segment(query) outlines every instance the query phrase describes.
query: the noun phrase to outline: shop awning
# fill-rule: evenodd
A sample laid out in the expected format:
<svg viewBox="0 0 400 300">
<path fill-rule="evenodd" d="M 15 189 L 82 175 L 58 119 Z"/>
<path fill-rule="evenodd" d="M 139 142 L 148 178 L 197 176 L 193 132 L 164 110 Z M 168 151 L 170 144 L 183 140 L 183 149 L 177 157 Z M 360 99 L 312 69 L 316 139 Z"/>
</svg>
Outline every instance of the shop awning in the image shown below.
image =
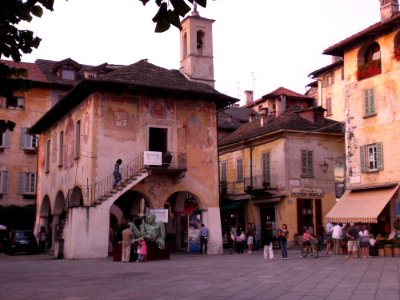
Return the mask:
<svg viewBox="0 0 400 300">
<path fill-rule="evenodd" d="M 223 203 L 221 204 L 220 209 L 221 211 L 226 210 L 230 210 L 236 208 L 241 204 L 244 202 L 240 201 L 228 201 L 230 202 Z"/>
<path fill-rule="evenodd" d="M 377 223 L 379 215 L 398 189 L 398 185 L 397 185 L 386 188 L 382 188 L 361 190 L 352 190 L 354 191 L 347 190 L 345 193 L 326 216 L 326 222 L 335 223 L 355 223 L 359 222 L 364 223 Z"/>
</svg>

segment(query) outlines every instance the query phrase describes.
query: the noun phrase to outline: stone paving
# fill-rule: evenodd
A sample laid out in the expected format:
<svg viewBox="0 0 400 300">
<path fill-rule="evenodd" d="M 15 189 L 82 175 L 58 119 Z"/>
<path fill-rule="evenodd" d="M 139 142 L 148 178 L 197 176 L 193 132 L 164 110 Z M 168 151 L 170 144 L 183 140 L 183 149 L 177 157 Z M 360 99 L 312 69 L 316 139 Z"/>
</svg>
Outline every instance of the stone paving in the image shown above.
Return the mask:
<svg viewBox="0 0 400 300">
<path fill-rule="evenodd" d="M 102 299 L 144 299 L 160 300 L 185 299 L 189 300 L 200 299 L 249 299 L 262 300 L 266 299 L 311 300 L 324 299 L 335 300 L 352 299 L 357 300 L 382 299 L 386 300 L 399 299 L 400 258 L 390 257 L 375 257 L 364 259 L 349 259 L 345 256 L 323 255 L 316 259 L 309 257 L 301 258 L 298 250 L 289 250 L 289 260 L 282 260 L 277 249 L 275 261 L 266 261 L 260 252 L 255 254 L 227 254 L 216 256 L 186 255 L 172 254 L 170 260 L 154 261 L 143 263 L 128 263 L 114 262 L 112 258 L 81 260 L 57 260 L 48 255 L 22 255 L 10 256 L 0 253 L 0 299 L 66 299 L 71 300 Z"/>
</svg>

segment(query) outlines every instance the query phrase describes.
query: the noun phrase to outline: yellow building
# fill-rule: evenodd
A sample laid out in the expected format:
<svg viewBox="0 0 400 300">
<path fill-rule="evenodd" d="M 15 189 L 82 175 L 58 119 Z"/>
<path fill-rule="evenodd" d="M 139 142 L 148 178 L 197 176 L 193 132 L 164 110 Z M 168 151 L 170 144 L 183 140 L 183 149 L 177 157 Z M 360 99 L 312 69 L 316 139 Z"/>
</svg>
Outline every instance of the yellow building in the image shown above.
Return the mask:
<svg viewBox="0 0 400 300">
<path fill-rule="evenodd" d="M 276 228 L 286 223 L 290 232 L 289 241 L 293 242 L 296 233 L 301 234 L 306 228 L 316 234 L 317 227 L 323 225 L 323 217 L 336 202 L 335 187 L 335 172 L 343 167 L 340 163 L 344 145 L 343 141 L 342 124 L 323 117 L 325 110 L 320 107 L 313 106 L 314 99 L 281 87 L 253 103 L 248 103 L 245 109 L 250 106 L 257 107 L 258 113 L 249 115 L 250 122 L 241 125 L 235 130 L 219 139 L 221 211 L 224 230 L 239 223 L 244 230 L 248 223 L 254 223 L 258 229 L 262 241 L 266 222 L 272 222 Z M 230 108 L 224 114 L 230 114 Z M 232 113 L 232 121 L 236 115 Z M 230 119 L 225 117 L 225 122 Z"/>
<path fill-rule="evenodd" d="M 344 111 L 344 119 L 346 126 L 346 162 L 347 166 L 346 187 L 346 192 L 339 202 L 326 217 L 327 221 L 347 223 L 351 222 L 374 223 L 371 229 L 374 234 L 386 234 L 384 227 L 392 224 L 400 214 L 397 189 L 400 178 L 400 167 L 397 163 L 396 154 L 399 144 L 397 133 L 400 129 L 398 112 L 400 108 L 398 99 L 400 83 L 400 55 L 400 22 L 399 5 L 397 0 L 380 0 L 381 21 L 345 39 L 326 49 L 323 53 L 329 55 L 342 58 L 344 70 L 343 79 L 343 91 L 336 90 L 333 99 L 343 99 Z"/>
</svg>

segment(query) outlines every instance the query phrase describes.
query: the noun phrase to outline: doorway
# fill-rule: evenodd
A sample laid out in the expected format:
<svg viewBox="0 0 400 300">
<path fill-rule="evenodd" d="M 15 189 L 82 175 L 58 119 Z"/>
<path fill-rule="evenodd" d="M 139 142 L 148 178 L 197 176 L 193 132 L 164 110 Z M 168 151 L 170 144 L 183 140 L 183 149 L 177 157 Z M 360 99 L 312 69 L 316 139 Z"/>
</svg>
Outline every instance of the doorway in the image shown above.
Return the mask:
<svg viewBox="0 0 400 300">
<path fill-rule="evenodd" d="M 167 152 L 168 148 L 168 130 L 169 129 L 165 128 L 149 127 L 149 141 L 148 150 L 151 151 L 163 152 L 163 153 Z"/>
</svg>

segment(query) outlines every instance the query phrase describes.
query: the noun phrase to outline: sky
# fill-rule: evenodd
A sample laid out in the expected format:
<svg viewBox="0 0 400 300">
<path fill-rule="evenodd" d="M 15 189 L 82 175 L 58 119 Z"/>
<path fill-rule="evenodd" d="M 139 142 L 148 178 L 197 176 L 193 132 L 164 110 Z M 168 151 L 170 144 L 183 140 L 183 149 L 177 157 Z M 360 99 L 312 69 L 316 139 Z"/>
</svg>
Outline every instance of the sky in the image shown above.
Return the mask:
<svg viewBox="0 0 400 300">
<path fill-rule="evenodd" d="M 360 31 L 380 20 L 379 0 L 207 0 L 207 8 L 197 7 L 201 17 L 216 20 L 213 24 L 213 43 L 215 88 L 220 92 L 239 99 L 243 102 L 245 90 L 254 90 L 254 100 L 282 86 L 302 94 L 306 92 L 306 85 L 313 81 L 308 74 L 331 63 L 331 57 L 321 54 L 325 49 Z M 33 62 L 38 58 L 59 61 L 67 58 L 71 58 L 81 64 L 96 65 L 104 63 L 129 65 L 145 58 L 151 63 L 167 69 L 179 69 L 180 50 L 179 43 L 179 30 L 172 26 L 166 33 L 154 33 L 155 25 L 151 20 L 156 13 L 158 8 L 153 0 L 149 1 L 145 6 L 138 0 L 55 0 L 54 12 L 45 11 L 42 18 L 35 18 L 32 22 L 21 24 L 18 28 L 31 30 L 42 39 L 40 46 L 31 53 L 22 57 L 22 61 Z"/>
</svg>

